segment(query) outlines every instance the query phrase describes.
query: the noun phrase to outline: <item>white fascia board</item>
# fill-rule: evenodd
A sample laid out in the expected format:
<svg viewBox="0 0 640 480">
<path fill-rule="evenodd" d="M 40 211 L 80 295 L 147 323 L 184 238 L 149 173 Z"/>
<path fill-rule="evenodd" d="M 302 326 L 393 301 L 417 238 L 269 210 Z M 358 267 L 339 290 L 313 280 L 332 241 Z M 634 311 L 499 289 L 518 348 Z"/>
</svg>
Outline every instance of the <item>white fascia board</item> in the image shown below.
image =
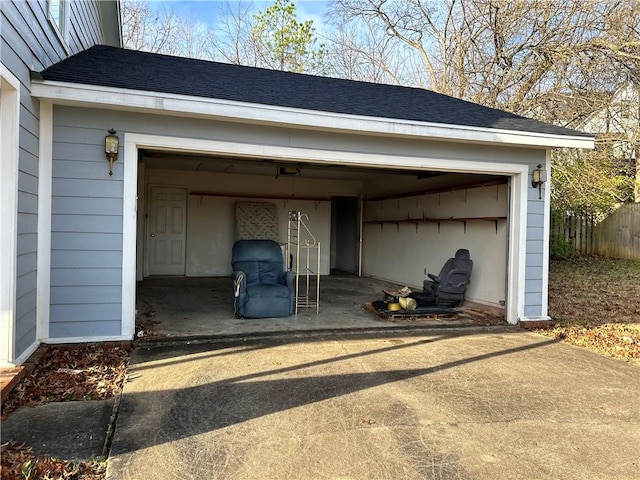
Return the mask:
<svg viewBox="0 0 640 480">
<path fill-rule="evenodd" d="M 34 80 L 31 85 L 32 96 L 54 103 L 87 107 L 97 107 L 118 110 L 141 111 L 200 118 L 223 119 L 229 121 L 256 123 L 312 129 L 397 137 L 414 137 L 463 142 L 515 145 L 528 147 L 549 148 L 565 147 L 593 149 L 595 140 L 591 137 L 557 135 L 424 122 L 353 115 L 207 98 L 72 83 Z"/>
</svg>

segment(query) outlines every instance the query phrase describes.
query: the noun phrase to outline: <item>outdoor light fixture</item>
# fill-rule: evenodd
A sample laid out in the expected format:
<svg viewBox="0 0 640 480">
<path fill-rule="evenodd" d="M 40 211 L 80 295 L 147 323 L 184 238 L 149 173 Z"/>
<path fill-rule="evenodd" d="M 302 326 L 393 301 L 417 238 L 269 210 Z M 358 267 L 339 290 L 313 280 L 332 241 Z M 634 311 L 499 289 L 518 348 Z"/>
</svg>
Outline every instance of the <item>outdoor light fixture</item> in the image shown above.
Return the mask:
<svg viewBox="0 0 640 480">
<path fill-rule="evenodd" d="M 108 130 L 109 135 L 105 136 L 105 152 L 107 159 L 109 162 L 109 176 L 113 175 L 113 162 L 117 160 L 118 155 L 119 143 L 119 138 L 116 134 L 116 131 L 113 129 Z"/>
<path fill-rule="evenodd" d="M 532 173 L 532 187 L 535 188 L 537 187 L 539 190 L 539 199 L 541 199 L 541 190 L 542 184 L 547 181 L 547 173 L 542 164 L 538 164 L 536 168 Z"/>
</svg>

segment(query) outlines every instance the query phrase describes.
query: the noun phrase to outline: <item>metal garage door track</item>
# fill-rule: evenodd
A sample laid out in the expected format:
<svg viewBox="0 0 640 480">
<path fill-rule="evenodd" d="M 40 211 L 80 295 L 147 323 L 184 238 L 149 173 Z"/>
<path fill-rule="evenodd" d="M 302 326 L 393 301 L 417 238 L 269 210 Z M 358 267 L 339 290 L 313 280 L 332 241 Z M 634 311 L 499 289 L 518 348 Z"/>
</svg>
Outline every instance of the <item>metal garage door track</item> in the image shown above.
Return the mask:
<svg viewBox="0 0 640 480">
<path fill-rule="evenodd" d="M 108 469 L 108 479 L 342 479 L 559 479 L 638 479 L 640 451 L 640 369 L 527 332 L 496 328 L 489 330 L 388 332 L 365 335 L 301 336 L 228 342 L 141 346 L 133 352 L 130 379 L 124 388 Z"/>
</svg>

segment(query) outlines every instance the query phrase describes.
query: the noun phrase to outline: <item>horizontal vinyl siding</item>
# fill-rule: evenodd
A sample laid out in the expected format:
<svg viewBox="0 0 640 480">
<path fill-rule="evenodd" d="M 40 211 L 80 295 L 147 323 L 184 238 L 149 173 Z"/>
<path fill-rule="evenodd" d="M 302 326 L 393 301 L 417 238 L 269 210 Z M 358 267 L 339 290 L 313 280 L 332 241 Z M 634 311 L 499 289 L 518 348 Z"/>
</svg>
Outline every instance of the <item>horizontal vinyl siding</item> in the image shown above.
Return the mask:
<svg viewBox="0 0 640 480">
<path fill-rule="evenodd" d="M 113 336 L 121 334 L 122 296 L 122 202 L 123 186 L 121 164 L 119 174 L 109 178 L 103 145 L 105 130 L 88 129 L 81 127 L 71 129 L 56 125 L 54 129 L 52 199 L 51 307 L 50 316 L 50 338 L 93 336 Z M 54 108 L 54 125 L 56 117 Z"/>
<path fill-rule="evenodd" d="M 70 53 L 76 53 L 102 41 L 98 8 L 96 2 L 84 1 L 69 1 L 71 12 L 70 48 L 65 48 L 48 20 L 47 1 L 0 1 L 0 60 L 21 83 L 20 101 L 19 153 L 17 256 L 15 339 L 14 358 L 20 357 L 37 340 L 37 250 L 39 143 L 39 102 L 30 96 L 30 70 L 38 71 L 64 59 Z"/>
<path fill-rule="evenodd" d="M 108 177 L 103 151 L 103 140 L 107 130 L 115 125 L 122 141 L 126 132 L 290 146 L 308 148 L 330 148 L 353 151 L 407 155 L 419 157 L 426 155 L 442 159 L 445 167 L 447 158 L 459 158 L 474 161 L 508 162 L 534 165 L 545 161 L 544 150 L 507 148 L 424 141 L 385 139 L 292 130 L 261 126 L 238 126 L 227 123 L 185 118 L 177 122 L 172 117 L 123 112 L 55 106 L 53 206 L 54 215 L 52 288 L 90 286 L 90 297 L 98 299 L 98 306 L 109 304 L 115 301 L 111 287 L 121 285 L 122 277 L 121 264 L 122 238 L 121 234 L 123 154 L 115 164 L 113 178 Z M 542 312 L 543 269 L 544 205 L 538 199 L 538 191 L 528 188 L 525 270 L 525 316 L 537 316 Z M 74 321 L 60 315 L 55 322 L 69 329 Z M 73 301 L 61 291 L 55 301 L 60 303 Z M 98 322 L 97 317 L 74 322 L 83 325 Z M 84 253 L 77 258 L 71 253 L 63 256 L 63 251 Z M 79 317 L 79 309 L 65 312 Z M 91 255 L 102 256 L 94 261 Z M 103 218 L 96 222 L 92 217 Z"/>
<path fill-rule="evenodd" d="M 543 275 L 544 253 L 543 255 L 545 222 L 544 211 L 544 191 L 543 194 L 543 199 L 539 199 L 539 193 L 537 188 L 528 188 L 526 243 L 526 256 L 524 317 L 537 317 L 542 315 L 543 309 Z M 544 159 L 541 159 L 539 163 L 545 164 Z M 542 187 L 548 189 L 548 183 Z M 530 170 L 533 170 L 534 165 L 531 165 Z"/>
<path fill-rule="evenodd" d="M 58 322 L 54 325 L 51 325 L 51 330 L 50 332 L 51 338 L 93 337 L 106 337 L 113 336 L 115 331 L 120 332 L 120 320 L 115 321 L 89 322 Z"/>
<path fill-rule="evenodd" d="M 75 2 L 74 7 L 71 12 L 70 18 L 69 41 L 69 48 L 74 51 L 82 50 L 95 43 L 101 43 L 102 37 L 99 21 L 100 16 L 97 3 L 93 2 L 81 1 L 83 2 Z"/>
<path fill-rule="evenodd" d="M 15 356 L 19 356 L 37 341 L 37 245 L 38 223 L 38 163 L 39 147 L 38 143 L 39 123 L 37 117 L 33 112 L 33 104 L 30 98 L 26 97 L 24 88 L 21 95 L 19 139 L 17 245 L 16 313 L 15 342 Z"/>
</svg>

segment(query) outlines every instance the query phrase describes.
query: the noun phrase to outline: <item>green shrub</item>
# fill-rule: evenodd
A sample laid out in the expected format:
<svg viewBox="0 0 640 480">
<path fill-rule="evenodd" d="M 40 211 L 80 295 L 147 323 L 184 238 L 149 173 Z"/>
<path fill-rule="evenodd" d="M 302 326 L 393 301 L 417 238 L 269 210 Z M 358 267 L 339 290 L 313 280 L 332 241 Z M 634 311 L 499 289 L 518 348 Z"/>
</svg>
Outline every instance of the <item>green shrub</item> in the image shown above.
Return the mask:
<svg viewBox="0 0 640 480">
<path fill-rule="evenodd" d="M 552 234 L 550 238 L 550 257 L 553 259 L 559 259 L 561 260 L 568 259 L 574 256 L 575 252 L 571 244 L 567 241 L 563 235 L 556 234 Z"/>
</svg>

